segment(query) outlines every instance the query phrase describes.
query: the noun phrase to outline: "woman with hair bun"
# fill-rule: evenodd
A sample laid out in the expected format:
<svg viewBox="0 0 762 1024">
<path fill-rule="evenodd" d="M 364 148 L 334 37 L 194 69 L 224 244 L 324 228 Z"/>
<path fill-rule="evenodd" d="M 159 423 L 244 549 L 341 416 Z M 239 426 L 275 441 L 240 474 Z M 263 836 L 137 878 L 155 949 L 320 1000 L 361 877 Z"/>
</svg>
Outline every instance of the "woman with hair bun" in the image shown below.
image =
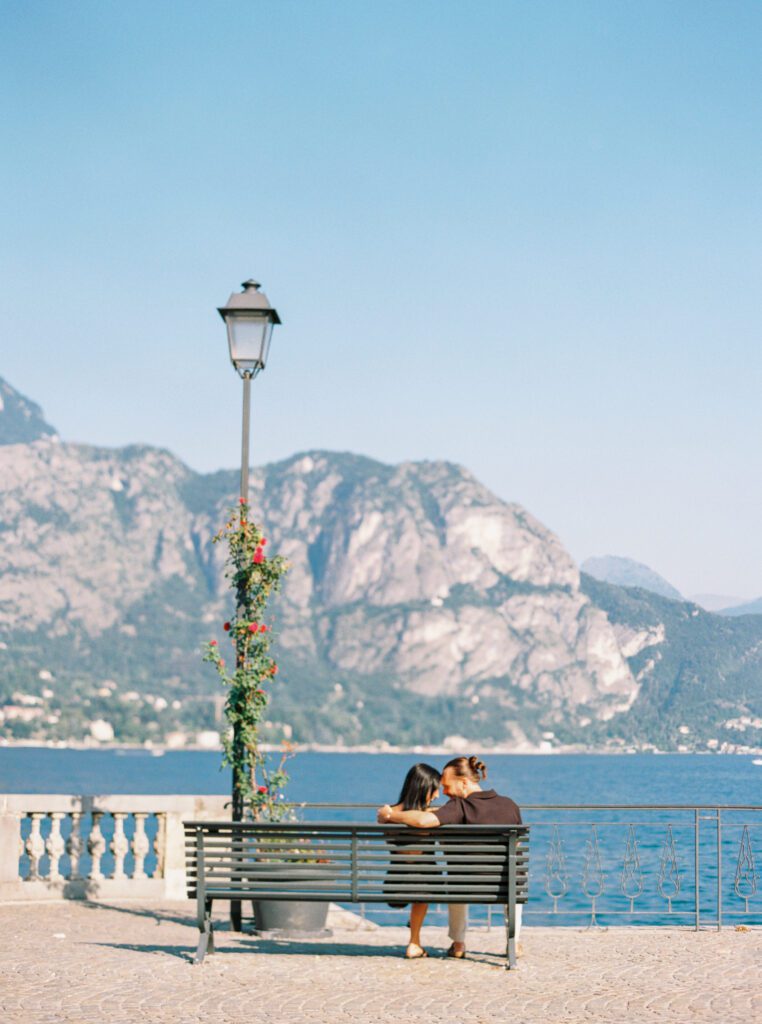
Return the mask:
<svg viewBox="0 0 762 1024">
<path fill-rule="evenodd" d="M 474 755 L 454 758 L 445 765 L 441 779 L 442 790 L 449 799 L 443 806 L 430 810 L 405 810 L 387 805 L 379 809 L 377 821 L 403 824 L 416 828 L 434 828 L 440 825 L 457 824 L 485 825 L 490 824 L 522 824 L 521 813 L 517 804 L 510 798 L 499 794 L 493 789 L 482 789 L 480 784 L 487 776 L 487 768 L 483 761 Z M 458 959 L 465 957 L 465 942 L 467 909 L 465 904 L 449 904 L 449 936 L 452 943 L 447 952 L 448 956 Z M 521 923 L 521 904 L 517 905 L 516 936 L 518 941 Z"/>
</svg>

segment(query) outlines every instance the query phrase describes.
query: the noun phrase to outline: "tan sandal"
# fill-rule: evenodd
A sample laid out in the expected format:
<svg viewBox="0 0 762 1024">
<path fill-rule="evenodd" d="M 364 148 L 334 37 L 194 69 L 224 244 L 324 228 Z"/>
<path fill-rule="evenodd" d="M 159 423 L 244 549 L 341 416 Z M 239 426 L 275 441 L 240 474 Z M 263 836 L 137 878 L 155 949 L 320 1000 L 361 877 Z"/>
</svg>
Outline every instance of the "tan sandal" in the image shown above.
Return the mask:
<svg viewBox="0 0 762 1024">
<path fill-rule="evenodd" d="M 466 950 L 456 950 L 453 942 L 446 953 L 446 957 L 457 959 L 465 959 Z"/>
<path fill-rule="evenodd" d="M 428 952 L 420 946 L 420 952 L 414 953 L 405 952 L 404 957 L 405 959 L 412 960 L 420 959 L 428 957 Z"/>
</svg>

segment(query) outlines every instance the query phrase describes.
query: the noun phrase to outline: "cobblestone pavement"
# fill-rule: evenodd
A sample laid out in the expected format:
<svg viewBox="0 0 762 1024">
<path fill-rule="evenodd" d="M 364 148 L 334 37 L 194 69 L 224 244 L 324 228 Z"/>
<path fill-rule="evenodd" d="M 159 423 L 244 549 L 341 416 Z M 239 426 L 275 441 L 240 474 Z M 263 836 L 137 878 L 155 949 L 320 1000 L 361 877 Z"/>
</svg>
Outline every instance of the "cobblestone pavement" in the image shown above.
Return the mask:
<svg viewBox="0 0 762 1024">
<path fill-rule="evenodd" d="M 622 1021 L 731 1024 L 762 1020 L 762 931 L 693 932 L 662 929 L 525 929 L 518 971 L 505 972 L 500 957 L 503 929 L 472 931 L 468 961 L 447 960 L 441 955 L 447 943 L 442 928 L 423 930 L 431 957 L 410 963 L 400 957 L 405 933 L 401 928 L 376 928 L 340 911 L 332 917 L 333 937 L 283 944 L 229 932 L 221 914 L 217 953 L 199 966 L 189 964 L 197 936 L 191 903 L 154 904 L 57 902 L 1 905 L 0 918 L 4 939 L 0 953 L 0 1021 L 4 1024 L 119 1024 L 205 1021 L 211 1024 L 323 1024 L 371 1024 L 431 1022 L 474 1024 L 508 1019 L 519 1024 L 596 1021 L 618 1024 Z"/>
</svg>

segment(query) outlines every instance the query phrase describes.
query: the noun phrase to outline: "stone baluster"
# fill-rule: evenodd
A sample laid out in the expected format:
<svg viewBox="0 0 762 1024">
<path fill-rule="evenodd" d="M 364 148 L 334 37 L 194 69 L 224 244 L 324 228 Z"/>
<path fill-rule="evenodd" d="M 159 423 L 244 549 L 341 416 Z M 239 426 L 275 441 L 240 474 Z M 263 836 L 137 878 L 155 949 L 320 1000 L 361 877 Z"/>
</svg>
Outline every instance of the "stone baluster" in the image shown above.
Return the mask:
<svg viewBox="0 0 762 1024">
<path fill-rule="evenodd" d="M 60 881 L 62 877 L 60 870 L 60 860 L 65 851 L 65 843 L 61 831 L 61 821 L 65 816 L 65 812 L 50 812 L 51 826 L 49 835 L 45 843 L 45 849 L 49 856 L 49 867 L 48 878 L 52 881 Z"/>
<path fill-rule="evenodd" d="M 83 848 L 82 838 L 80 830 L 81 826 L 81 812 L 71 812 L 71 830 L 66 842 L 65 849 L 70 861 L 69 879 L 75 880 L 81 877 L 79 870 L 79 863 Z"/>
<path fill-rule="evenodd" d="M 153 844 L 154 851 L 156 858 L 156 869 L 153 877 L 158 878 L 165 878 L 166 857 L 167 813 L 160 813 L 156 815 L 157 821 L 157 828 Z"/>
<path fill-rule="evenodd" d="M 127 816 L 127 812 L 113 812 L 114 826 L 114 832 L 112 840 L 110 844 L 110 849 L 114 857 L 114 867 L 113 878 L 121 880 L 127 877 L 124 868 L 125 857 L 129 851 L 129 843 L 124 830 L 124 823 Z"/>
<path fill-rule="evenodd" d="M 41 821 L 46 815 L 42 812 L 32 812 L 29 816 L 31 823 L 31 830 L 25 844 L 25 850 L 29 858 L 29 871 L 28 880 L 33 881 L 40 879 L 39 867 L 40 861 L 45 853 L 45 844 L 41 834 Z"/>
<path fill-rule="evenodd" d="M 91 866 L 88 878 L 94 880 L 101 880 L 103 877 L 100 866 L 101 859 L 106 850 L 106 842 L 100 828 L 100 822 L 104 812 L 93 811 L 92 816 L 92 825 L 87 843 L 87 848 L 91 858 Z"/>
<path fill-rule="evenodd" d="M 150 851 L 150 845 L 148 837 L 145 831 L 145 822 L 148 815 L 146 812 L 134 812 L 135 828 L 134 834 L 131 845 L 134 858 L 134 868 L 132 877 L 135 879 L 143 879 L 147 877 L 145 870 L 145 859 Z"/>
</svg>

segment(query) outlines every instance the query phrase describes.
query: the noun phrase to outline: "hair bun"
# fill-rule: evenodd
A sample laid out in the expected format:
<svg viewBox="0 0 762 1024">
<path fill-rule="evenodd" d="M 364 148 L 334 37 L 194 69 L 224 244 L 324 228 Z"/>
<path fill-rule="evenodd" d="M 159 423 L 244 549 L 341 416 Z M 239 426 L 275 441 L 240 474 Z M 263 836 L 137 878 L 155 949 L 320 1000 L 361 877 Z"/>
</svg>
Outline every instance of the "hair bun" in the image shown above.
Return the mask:
<svg viewBox="0 0 762 1024">
<path fill-rule="evenodd" d="M 473 755 L 468 758 L 468 763 L 470 768 L 474 774 L 483 779 L 487 777 L 487 768 L 483 761 Z"/>
</svg>

